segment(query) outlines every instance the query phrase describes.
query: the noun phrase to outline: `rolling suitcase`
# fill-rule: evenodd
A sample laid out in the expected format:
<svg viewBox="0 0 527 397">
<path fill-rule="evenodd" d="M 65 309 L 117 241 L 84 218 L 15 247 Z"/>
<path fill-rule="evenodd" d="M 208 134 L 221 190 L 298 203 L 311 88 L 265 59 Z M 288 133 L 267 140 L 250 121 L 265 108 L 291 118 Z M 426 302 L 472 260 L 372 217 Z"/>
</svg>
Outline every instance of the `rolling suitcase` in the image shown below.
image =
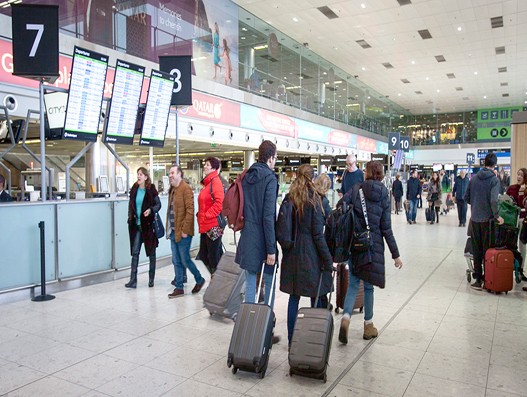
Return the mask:
<svg viewBox="0 0 527 397">
<path fill-rule="evenodd" d="M 228 351 L 227 366 L 232 369 L 233 375 L 240 369 L 246 371 L 257 373 L 262 380 L 265 377 L 272 344 L 273 331 L 275 320 L 274 312 L 270 306 L 265 304 L 251 303 L 242 303 L 236 319 Z M 276 279 L 276 266 L 273 271 L 273 279 L 271 287 L 271 295 L 274 290 L 274 286 Z M 260 280 L 256 300 L 258 301 L 261 289 L 262 280 Z M 272 301 L 271 296 L 269 301 Z"/>
<path fill-rule="evenodd" d="M 296 320 L 288 357 L 290 368 L 289 373 L 290 377 L 294 374 L 313 378 L 322 379 L 324 383 L 328 380 L 326 372 L 330 353 L 334 326 L 333 317 L 330 311 L 325 308 L 317 308 L 305 307 L 299 309 Z M 316 303 L 318 300 L 322 279 L 322 272 L 321 274 L 317 294 Z"/>
<path fill-rule="evenodd" d="M 235 262 L 235 255 L 233 252 L 225 251 L 222 256 L 219 262 L 214 276 L 204 294 L 203 299 L 204 305 L 211 315 L 218 314 L 234 320 L 244 299 L 243 293 L 244 289 L 246 276 L 244 271 Z"/>
<path fill-rule="evenodd" d="M 430 208 L 426 208 L 425 211 L 425 215 L 427 223 L 428 222 L 432 222 L 433 218 L 433 213 L 431 209 Z"/>
<path fill-rule="evenodd" d="M 348 267 L 348 263 L 340 263 L 337 265 L 336 278 L 337 278 L 336 285 L 336 303 L 335 312 L 339 313 L 340 309 L 344 309 L 344 304 L 349 282 Z M 356 298 L 353 309 L 359 309 L 359 313 L 363 311 L 364 301 L 364 292 L 363 281 L 361 281 L 359 289 L 357 293 Z"/>
<path fill-rule="evenodd" d="M 494 293 L 504 292 L 508 293 L 513 287 L 514 257 L 513 253 L 508 249 L 501 249 L 489 248 L 485 253 L 484 276 L 484 288 Z"/>
</svg>

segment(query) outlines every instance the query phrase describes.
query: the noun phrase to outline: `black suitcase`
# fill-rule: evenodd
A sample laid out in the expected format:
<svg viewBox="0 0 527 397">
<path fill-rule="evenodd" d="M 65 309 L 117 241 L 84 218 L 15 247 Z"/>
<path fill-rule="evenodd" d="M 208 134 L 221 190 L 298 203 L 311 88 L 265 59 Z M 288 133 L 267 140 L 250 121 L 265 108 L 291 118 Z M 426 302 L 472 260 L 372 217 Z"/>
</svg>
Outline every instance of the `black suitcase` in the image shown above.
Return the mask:
<svg viewBox="0 0 527 397">
<path fill-rule="evenodd" d="M 304 308 L 299 309 L 296 320 L 288 357 L 290 368 L 289 373 L 291 377 L 294 374 L 313 378 L 322 379 L 324 383 L 327 381 L 327 369 L 331 347 L 334 326 L 333 317 L 330 311 L 325 308 Z M 321 273 L 316 301 L 317 303 L 322 279 Z"/>
<path fill-rule="evenodd" d="M 232 335 L 228 352 L 227 366 L 232 369 L 233 375 L 240 369 L 245 371 L 257 373 L 262 380 L 265 377 L 272 344 L 273 331 L 275 320 L 274 312 L 270 306 L 265 304 L 251 303 L 243 303 L 240 307 L 236 320 Z M 276 279 L 276 268 L 275 266 L 271 290 L 273 292 Z M 261 277 L 258 289 L 256 300 L 258 302 L 263 277 Z M 269 302 L 273 301 L 270 296 Z"/>
<path fill-rule="evenodd" d="M 431 208 L 427 208 L 425 209 L 425 213 L 426 221 L 428 222 L 432 222 L 434 220 L 433 217 L 435 215 L 432 209 Z"/>
</svg>

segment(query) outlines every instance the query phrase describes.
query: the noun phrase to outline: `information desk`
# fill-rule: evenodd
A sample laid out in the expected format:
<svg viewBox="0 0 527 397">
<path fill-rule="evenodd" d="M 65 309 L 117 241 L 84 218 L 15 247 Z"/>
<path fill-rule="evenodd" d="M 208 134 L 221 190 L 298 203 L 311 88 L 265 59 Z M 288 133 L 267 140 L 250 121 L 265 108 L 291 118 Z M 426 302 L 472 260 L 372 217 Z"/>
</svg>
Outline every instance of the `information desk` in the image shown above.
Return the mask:
<svg viewBox="0 0 527 397">
<path fill-rule="evenodd" d="M 103 199 L 37 202 L 16 202 L 0 204 L 0 218 L 4 227 L 0 241 L 0 275 L 0 292 L 15 289 L 33 286 L 40 283 L 40 233 L 38 225 L 41 220 L 45 222 L 46 281 L 60 281 L 65 279 L 85 277 L 97 272 L 119 270 L 130 266 L 131 255 L 127 222 L 128 214 L 128 199 Z M 159 240 L 159 245 L 156 251 L 158 259 L 171 255 L 171 242 L 164 237 Z M 161 219 L 165 224 L 168 196 L 160 196 L 162 207 L 160 213 Z M 199 234 L 195 217 L 195 234 L 192 241 L 191 250 L 199 246 Z M 148 259 L 143 248 L 140 255 L 140 263 L 147 263 Z M 194 203 L 197 213 L 197 194 L 194 195 Z"/>
</svg>

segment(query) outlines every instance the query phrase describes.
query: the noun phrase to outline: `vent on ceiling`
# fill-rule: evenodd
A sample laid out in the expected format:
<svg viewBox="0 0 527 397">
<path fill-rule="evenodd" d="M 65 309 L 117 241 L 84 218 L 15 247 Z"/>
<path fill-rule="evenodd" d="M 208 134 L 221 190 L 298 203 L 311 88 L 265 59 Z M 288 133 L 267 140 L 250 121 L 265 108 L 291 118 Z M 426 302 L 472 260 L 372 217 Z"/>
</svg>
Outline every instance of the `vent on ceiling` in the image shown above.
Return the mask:
<svg viewBox="0 0 527 397">
<path fill-rule="evenodd" d="M 461 99 L 465 100 L 469 100 L 471 98 L 467 97 L 464 97 Z"/>
<path fill-rule="evenodd" d="M 443 55 L 437 55 L 439 56 L 435 56 L 435 57 L 437 61 L 437 62 L 441 63 L 439 62 L 446 62 L 446 60 Z"/>
<path fill-rule="evenodd" d="M 411 1 L 412 0 L 397 0 L 401 7 L 402 6 L 412 4 Z"/>
<path fill-rule="evenodd" d="M 507 72 L 507 67 L 499 67 L 498 70 L 499 73 L 502 73 Z"/>
<path fill-rule="evenodd" d="M 371 45 L 364 40 L 357 40 L 356 42 L 364 49 L 371 48 Z"/>
<path fill-rule="evenodd" d="M 504 82 L 500 83 L 501 88 L 502 87 L 504 87 L 508 86 L 508 82 Z"/>
<path fill-rule="evenodd" d="M 387 62 L 386 63 L 382 63 L 383 66 L 387 69 L 393 69 L 394 67 L 391 63 Z"/>
<path fill-rule="evenodd" d="M 491 26 L 493 29 L 503 27 L 503 17 L 501 16 L 497 17 L 494 17 L 490 19 L 491 23 Z"/>
<path fill-rule="evenodd" d="M 496 47 L 495 49 L 496 55 L 501 55 L 505 54 L 505 46 L 499 46 L 501 47 Z"/>
<path fill-rule="evenodd" d="M 456 77 L 454 73 L 447 73 L 446 76 L 450 79 L 455 79 Z"/>
<path fill-rule="evenodd" d="M 422 38 L 424 40 L 429 39 L 433 38 L 432 37 L 428 29 L 424 29 L 426 30 L 419 30 L 418 32 Z"/>
<path fill-rule="evenodd" d="M 327 6 L 323 6 L 316 8 L 329 19 L 334 19 L 339 18 L 339 16 Z"/>
<path fill-rule="evenodd" d="M 456 89 L 455 87 L 456 91 L 463 91 L 463 88 L 461 87 L 456 87 Z"/>
<path fill-rule="evenodd" d="M 301 74 L 295 74 L 298 76 L 302 78 L 303 79 L 311 79 L 314 77 L 305 74 L 303 73 Z"/>
<path fill-rule="evenodd" d="M 334 92 L 337 90 L 335 87 L 330 86 L 326 86 L 326 87 L 329 91 Z"/>
<path fill-rule="evenodd" d="M 508 93 L 504 93 L 503 95 L 502 93 L 502 97 L 509 97 L 509 94 Z"/>
<path fill-rule="evenodd" d="M 411 82 L 409 80 L 405 78 L 406 79 L 401 79 L 401 80 L 404 84 L 408 84 Z"/>
<path fill-rule="evenodd" d="M 267 60 L 271 62 L 278 62 L 276 61 L 278 60 L 273 57 L 267 54 L 262 54 L 264 55 L 260 55 L 260 57 Z"/>
<path fill-rule="evenodd" d="M 423 93 L 422 91 L 415 91 L 415 94 L 420 95 L 424 94 Z"/>
</svg>

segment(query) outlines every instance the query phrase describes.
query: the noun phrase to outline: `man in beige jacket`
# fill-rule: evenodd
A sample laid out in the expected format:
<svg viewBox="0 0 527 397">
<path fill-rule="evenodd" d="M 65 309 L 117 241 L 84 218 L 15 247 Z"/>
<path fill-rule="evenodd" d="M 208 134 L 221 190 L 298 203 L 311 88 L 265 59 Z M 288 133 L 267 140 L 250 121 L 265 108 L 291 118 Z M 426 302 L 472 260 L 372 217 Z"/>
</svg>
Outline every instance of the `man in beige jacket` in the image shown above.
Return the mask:
<svg viewBox="0 0 527 397">
<path fill-rule="evenodd" d="M 194 234 L 194 196 L 191 188 L 183 179 L 184 173 L 180 166 L 174 166 L 170 169 L 169 180 L 171 185 L 168 204 L 166 226 L 166 237 L 171 240 L 172 260 L 175 271 L 175 290 L 167 296 L 171 299 L 185 295 L 183 281 L 187 268 L 195 278 L 196 284 L 192 290 L 193 295 L 198 293 L 206 282 L 190 257 L 190 249 L 192 237 Z"/>
</svg>

